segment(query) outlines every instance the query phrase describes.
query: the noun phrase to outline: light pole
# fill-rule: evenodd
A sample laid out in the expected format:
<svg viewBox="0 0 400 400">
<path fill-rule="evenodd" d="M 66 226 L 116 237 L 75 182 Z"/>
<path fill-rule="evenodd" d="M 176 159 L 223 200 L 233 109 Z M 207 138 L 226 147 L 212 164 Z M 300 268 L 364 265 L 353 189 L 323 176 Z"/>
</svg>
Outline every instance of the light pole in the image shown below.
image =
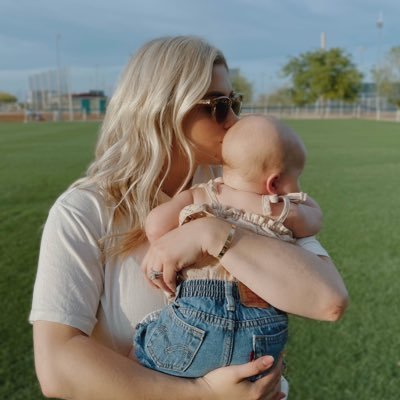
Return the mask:
<svg viewBox="0 0 400 400">
<path fill-rule="evenodd" d="M 382 12 L 380 12 L 376 24 L 376 26 L 378 30 L 378 71 L 381 63 L 381 49 L 383 22 L 383 17 Z M 378 78 L 376 84 L 376 119 L 380 121 L 381 115 L 381 111 L 380 90 L 380 84 L 381 78 L 378 73 Z"/>
<path fill-rule="evenodd" d="M 325 51 L 327 47 L 327 45 L 326 32 L 322 32 L 321 35 L 320 40 L 320 44 L 321 50 Z"/>
<path fill-rule="evenodd" d="M 317 103 L 318 114 L 321 110 L 322 111 L 322 115 L 324 115 L 326 111 L 325 108 L 325 104 L 326 102 L 324 98 L 324 95 L 320 93 L 320 95 L 318 99 L 316 105 Z M 321 52 L 324 52 L 325 54 L 327 47 L 327 41 L 326 32 L 321 32 L 320 39 L 320 46 Z"/>
<path fill-rule="evenodd" d="M 61 34 L 57 33 L 56 36 L 56 54 L 57 74 L 57 85 L 58 111 L 57 120 L 61 120 L 61 72 L 60 51 L 60 44 Z"/>
<path fill-rule="evenodd" d="M 264 109 L 263 112 L 266 113 L 267 113 L 268 102 L 267 99 L 267 73 L 268 72 L 264 71 L 262 73 L 262 95 L 263 103 L 262 105 Z"/>
</svg>

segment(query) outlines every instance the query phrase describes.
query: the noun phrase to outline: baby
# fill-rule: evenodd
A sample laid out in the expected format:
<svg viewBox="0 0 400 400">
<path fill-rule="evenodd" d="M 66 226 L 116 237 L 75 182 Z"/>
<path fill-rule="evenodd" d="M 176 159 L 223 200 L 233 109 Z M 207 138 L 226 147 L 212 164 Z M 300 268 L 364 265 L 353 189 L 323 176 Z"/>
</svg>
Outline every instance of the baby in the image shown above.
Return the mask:
<svg viewBox="0 0 400 400">
<path fill-rule="evenodd" d="M 210 216 L 228 220 L 232 225 L 229 242 L 237 226 L 254 231 L 259 234 L 299 244 L 299 238 L 309 237 L 319 232 L 321 225 L 321 210 L 315 202 L 300 191 L 299 178 L 304 168 L 306 157 L 305 147 L 299 137 L 287 126 L 275 119 L 259 115 L 248 115 L 241 119 L 229 129 L 224 139 L 222 149 L 223 163 L 223 177 L 181 192 L 169 201 L 153 209 L 147 218 L 145 230 L 150 243 L 170 230 L 195 218 Z M 234 364 L 241 364 L 264 355 L 271 355 L 277 360 L 287 341 L 287 315 L 266 302 L 237 280 L 223 267 L 218 258 L 206 255 L 194 265 L 183 270 L 173 303 L 147 316 L 137 325 L 134 342 L 136 358 L 145 366 L 168 374 L 192 378 L 202 376 L 219 367 Z M 297 212 L 292 214 L 290 205 L 294 202 L 298 204 Z M 318 255 L 327 255 L 322 248 Z"/>
</svg>

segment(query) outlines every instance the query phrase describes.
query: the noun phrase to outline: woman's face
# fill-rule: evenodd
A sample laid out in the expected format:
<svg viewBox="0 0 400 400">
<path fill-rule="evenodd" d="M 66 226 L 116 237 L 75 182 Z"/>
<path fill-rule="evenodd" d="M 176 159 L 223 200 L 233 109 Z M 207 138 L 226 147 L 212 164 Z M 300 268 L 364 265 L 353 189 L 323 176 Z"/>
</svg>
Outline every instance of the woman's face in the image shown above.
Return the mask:
<svg viewBox="0 0 400 400">
<path fill-rule="evenodd" d="M 237 122 L 238 118 L 231 109 L 225 121 L 218 123 L 211 117 L 211 108 L 206 105 L 196 105 L 185 117 L 183 123 L 183 129 L 187 137 L 192 142 L 197 165 L 204 164 L 221 164 L 222 160 L 221 150 L 222 146 L 222 142 L 227 130 L 235 123 Z M 212 80 L 209 88 L 204 98 L 208 99 L 223 96 L 228 96 L 232 95 L 232 88 L 227 69 L 224 65 L 215 65 L 213 69 Z"/>
</svg>

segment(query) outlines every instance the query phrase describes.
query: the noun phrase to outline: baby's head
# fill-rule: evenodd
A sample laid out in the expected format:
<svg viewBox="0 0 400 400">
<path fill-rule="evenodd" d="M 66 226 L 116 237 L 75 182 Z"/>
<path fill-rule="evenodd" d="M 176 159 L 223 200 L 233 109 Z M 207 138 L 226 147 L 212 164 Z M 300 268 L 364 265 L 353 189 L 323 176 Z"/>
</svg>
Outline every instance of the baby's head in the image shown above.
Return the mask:
<svg viewBox="0 0 400 400">
<path fill-rule="evenodd" d="M 247 183 L 264 194 L 282 194 L 300 191 L 298 180 L 304 167 L 306 156 L 305 145 L 292 129 L 275 118 L 263 115 L 253 114 L 243 117 L 229 129 L 224 138 L 222 149 L 222 155 L 224 162 L 224 177 Z"/>
</svg>

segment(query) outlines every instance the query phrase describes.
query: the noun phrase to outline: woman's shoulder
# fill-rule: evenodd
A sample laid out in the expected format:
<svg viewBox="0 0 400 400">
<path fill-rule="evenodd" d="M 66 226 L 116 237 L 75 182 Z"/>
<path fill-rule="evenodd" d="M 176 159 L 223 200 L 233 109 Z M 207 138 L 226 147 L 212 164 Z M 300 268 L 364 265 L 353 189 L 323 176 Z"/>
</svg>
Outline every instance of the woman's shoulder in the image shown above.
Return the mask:
<svg viewBox="0 0 400 400">
<path fill-rule="evenodd" d="M 94 185 L 82 185 L 78 186 L 73 186 L 69 188 L 56 199 L 54 206 L 62 206 L 68 208 L 72 210 L 90 212 L 94 209 L 101 209 L 106 208 L 106 202 L 104 196 L 98 187 Z"/>
<path fill-rule="evenodd" d="M 91 224 L 96 231 L 104 233 L 107 229 L 108 223 L 112 214 L 112 207 L 108 206 L 104 196 L 96 185 L 81 185 L 71 187 L 59 196 L 51 208 L 50 213 L 59 220 L 64 220 L 67 218 L 73 220 L 77 223 L 86 225 Z"/>
</svg>

